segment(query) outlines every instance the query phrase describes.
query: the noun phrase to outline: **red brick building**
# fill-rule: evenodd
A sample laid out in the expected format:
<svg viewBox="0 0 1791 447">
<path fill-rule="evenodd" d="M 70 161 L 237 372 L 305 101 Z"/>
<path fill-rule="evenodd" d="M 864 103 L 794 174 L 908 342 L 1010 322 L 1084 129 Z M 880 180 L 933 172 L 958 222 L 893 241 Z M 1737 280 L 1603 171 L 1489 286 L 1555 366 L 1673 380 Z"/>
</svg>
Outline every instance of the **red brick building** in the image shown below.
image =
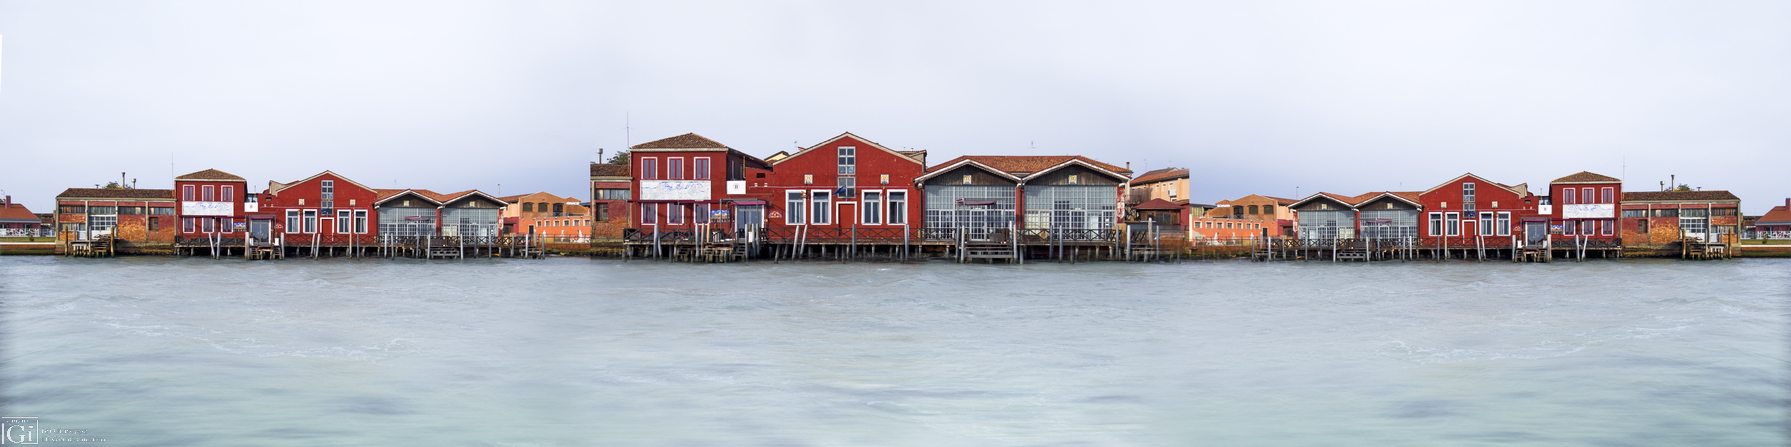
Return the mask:
<svg viewBox="0 0 1791 447">
<path fill-rule="evenodd" d="M 632 192 L 632 179 L 630 165 L 620 164 L 592 163 L 590 167 L 590 204 L 591 236 L 600 239 L 619 239 L 631 221 L 629 210 L 629 202 Z"/>
<path fill-rule="evenodd" d="M 124 254 L 153 252 L 172 253 L 177 224 L 174 191 L 169 189 L 133 189 L 69 188 L 57 196 L 57 208 L 55 212 L 58 252 L 66 252 L 69 242 L 93 240 L 109 236 L 115 237 L 117 251 Z"/>
<path fill-rule="evenodd" d="M 271 223 L 271 236 L 284 238 L 286 245 L 300 246 L 317 244 L 322 246 L 347 245 L 369 246 L 377 243 L 372 237 L 378 233 L 372 222 L 374 218 L 374 204 L 379 198 L 379 193 L 374 189 L 330 171 L 323 172 L 291 183 L 269 182 L 269 188 L 259 199 L 259 211 L 250 213 L 251 231 L 260 232 L 258 220 Z"/>
<path fill-rule="evenodd" d="M 1541 212 L 1549 217 L 1549 233 L 1555 236 L 1557 246 L 1571 245 L 1573 241 L 1584 241 L 1600 247 L 1617 248 L 1621 243 L 1617 227 L 1617 212 L 1623 201 L 1621 179 L 1584 171 L 1551 181 L 1549 199 L 1554 203 Z"/>
<path fill-rule="evenodd" d="M 1740 234 L 1740 198 L 1727 191 L 1713 190 L 1709 191 L 1659 191 L 1627 192 L 1622 194 L 1622 242 L 1629 245 L 1664 244 L 1688 238 L 1709 242 L 1735 243 Z"/>
</svg>

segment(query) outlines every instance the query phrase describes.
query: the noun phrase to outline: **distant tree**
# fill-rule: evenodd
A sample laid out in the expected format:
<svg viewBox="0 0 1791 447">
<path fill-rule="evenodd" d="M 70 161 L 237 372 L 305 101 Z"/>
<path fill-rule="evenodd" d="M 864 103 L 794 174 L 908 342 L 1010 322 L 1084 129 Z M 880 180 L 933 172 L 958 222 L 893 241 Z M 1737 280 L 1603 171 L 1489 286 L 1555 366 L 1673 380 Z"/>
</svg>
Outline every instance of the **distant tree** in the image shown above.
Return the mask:
<svg viewBox="0 0 1791 447">
<path fill-rule="evenodd" d="M 119 183 L 114 181 L 115 182 L 108 182 L 104 187 L 104 189 L 123 189 Z"/>
<path fill-rule="evenodd" d="M 619 164 L 624 165 L 629 164 L 630 161 L 629 152 L 625 150 L 619 151 L 606 161 L 609 164 Z"/>
<path fill-rule="evenodd" d="M 1694 189 L 1687 184 L 1679 184 L 1673 191 L 1693 191 Z"/>
</svg>

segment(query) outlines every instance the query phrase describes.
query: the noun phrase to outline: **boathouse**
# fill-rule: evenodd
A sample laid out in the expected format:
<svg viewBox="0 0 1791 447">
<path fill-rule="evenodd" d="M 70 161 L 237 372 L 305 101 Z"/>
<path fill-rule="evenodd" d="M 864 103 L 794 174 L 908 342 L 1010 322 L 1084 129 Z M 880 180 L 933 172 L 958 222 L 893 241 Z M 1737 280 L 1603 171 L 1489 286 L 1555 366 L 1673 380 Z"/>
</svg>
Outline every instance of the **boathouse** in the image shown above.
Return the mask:
<svg viewBox="0 0 1791 447">
<path fill-rule="evenodd" d="M 152 253 L 171 254 L 176 234 L 176 200 L 172 189 L 91 188 L 69 188 L 57 196 L 55 214 L 58 253 L 81 256 L 108 256 L 114 254 L 147 254 Z"/>
<path fill-rule="evenodd" d="M 914 239 L 907 230 L 922 227 L 923 222 L 916 220 L 922 209 L 914 194 L 915 180 L 925 172 L 926 151 L 899 151 L 847 132 L 772 161 L 770 179 L 753 189 L 763 188 L 774 195 L 770 208 L 782 216 L 764 223 L 772 242 L 800 240 L 819 244 L 896 243 Z"/>
<path fill-rule="evenodd" d="M 742 235 L 741 228 L 762 228 L 766 219 L 767 197 L 748 193 L 748 172 L 754 173 L 754 181 L 771 182 L 761 175 L 771 173 L 771 166 L 763 160 L 696 134 L 688 133 L 633 146 L 629 151 L 632 180 L 632 228 L 624 230 L 624 240 L 637 248 L 646 247 L 654 255 L 668 254 L 663 248 L 666 243 L 674 244 L 673 251 L 683 246 L 698 247 L 712 240 L 733 240 Z"/>
<path fill-rule="evenodd" d="M 1319 192 L 1295 202 L 1288 207 L 1295 211 L 1297 224 L 1296 229 L 1297 238 L 1305 243 L 1330 244 L 1337 240 L 1355 238 L 1358 230 L 1354 205 L 1355 197 L 1325 192 Z"/>
</svg>

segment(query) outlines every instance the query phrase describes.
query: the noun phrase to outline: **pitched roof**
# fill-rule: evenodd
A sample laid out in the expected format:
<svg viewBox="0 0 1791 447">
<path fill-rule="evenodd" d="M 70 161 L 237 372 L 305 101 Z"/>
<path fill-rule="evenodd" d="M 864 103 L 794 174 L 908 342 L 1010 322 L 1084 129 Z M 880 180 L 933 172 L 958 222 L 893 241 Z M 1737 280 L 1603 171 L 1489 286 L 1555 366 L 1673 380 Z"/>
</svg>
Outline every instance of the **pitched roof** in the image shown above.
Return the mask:
<svg viewBox="0 0 1791 447">
<path fill-rule="evenodd" d="M 56 197 L 61 198 L 98 198 L 121 199 L 174 199 L 173 189 L 116 189 L 94 188 L 69 188 Z"/>
<path fill-rule="evenodd" d="M 685 134 L 635 145 L 630 149 L 732 149 L 720 143 L 693 133 Z"/>
<path fill-rule="evenodd" d="M 1634 201 L 1670 201 L 1693 202 L 1726 201 L 1740 201 L 1738 197 L 1725 190 L 1713 190 L 1709 191 L 1657 191 L 1623 192 L 1623 201 L 1627 202 Z"/>
<path fill-rule="evenodd" d="M 1104 163 L 1085 157 L 1077 155 L 1056 155 L 1054 156 L 962 156 L 928 169 L 928 173 L 944 167 L 953 165 L 962 160 L 972 160 L 989 167 L 1023 177 L 1040 171 L 1049 169 L 1070 161 L 1079 161 L 1110 172 L 1128 175 L 1133 172 L 1128 169 Z"/>
<path fill-rule="evenodd" d="M 15 203 L 7 203 L 4 207 L 0 207 L 0 221 L 22 221 L 37 222 L 41 219 L 23 205 Z"/>
<path fill-rule="evenodd" d="M 1527 191 L 1527 185 L 1519 185 L 1524 187 L 1521 189 L 1517 187 L 1496 182 L 1481 176 L 1471 173 L 1466 173 L 1439 184 L 1421 192 L 1422 193 L 1429 193 L 1456 182 L 1465 178 L 1473 178 L 1485 183 L 1488 183 L 1506 190 L 1520 196 L 1526 195 Z M 1582 173 L 1595 176 L 1598 174 Z"/>
<path fill-rule="evenodd" d="M 1131 183 L 1134 185 L 1138 185 L 1189 177 L 1190 171 L 1185 168 L 1177 168 L 1171 167 L 1146 172 L 1133 179 Z"/>
<path fill-rule="evenodd" d="M 351 184 L 362 188 L 369 191 L 378 191 L 379 189 L 373 188 L 359 183 L 353 180 L 329 170 L 326 170 L 321 172 L 297 181 L 282 183 L 269 180 L 269 188 L 268 192 L 276 194 L 280 191 L 295 185 L 307 182 L 327 174 L 332 175 Z"/>
<path fill-rule="evenodd" d="M 1359 206 L 1384 195 L 1390 197 L 1402 200 L 1415 205 L 1420 205 L 1419 197 L 1422 192 L 1412 191 L 1386 191 L 1382 192 L 1373 192 L 1360 195 L 1353 197 L 1351 204 Z"/>
<path fill-rule="evenodd" d="M 204 170 L 195 172 L 175 177 L 176 180 L 203 180 L 226 181 L 247 181 L 242 177 L 238 176 L 222 171 L 214 169 L 206 169 Z"/>
<path fill-rule="evenodd" d="M 1131 209 L 1140 210 L 1179 210 L 1183 208 L 1183 205 L 1160 199 L 1155 199 L 1130 207 Z"/>
<path fill-rule="evenodd" d="M 894 151 L 924 164 L 926 159 L 927 154 L 927 150 L 920 150 L 916 151 Z"/>
<path fill-rule="evenodd" d="M 621 164 L 591 163 L 590 168 L 590 176 L 602 176 L 627 177 L 631 175 L 629 165 Z"/>
<path fill-rule="evenodd" d="M 1553 180 L 1551 183 L 1592 183 L 1615 182 L 1622 182 L 1619 179 L 1586 171 L 1573 174 Z"/>
<path fill-rule="evenodd" d="M 1780 225 L 1791 224 L 1791 208 L 1782 205 L 1774 207 L 1767 213 L 1759 217 L 1755 223 L 1758 224 Z"/>
<path fill-rule="evenodd" d="M 381 203 L 394 197 L 404 194 L 408 192 L 428 200 L 435 202 L 439 205 L 442 200 L 438 198 L 439 194 L 426 189 L 375 189 L 376 195 L 375 204 Z"/>
<path fill-rule="evenodd" d="M 880 144 L 848 132 L 845 132 L 839 135 L 823 141 L 807 148 L 800 149 L 796 153 L 777 159 L 773 163 L 780 163 L 811 152 L 818 148 L 825 146 L 834 142 L 848 137 L 860 142 L 867 144 L 874 148 L 897 155 L 906 160 L 913 161 L 924 166 L 924 159 L 925 151 L 918 151 L 921 157 L 917 159 L 911 153 L 899 151 L 889 148 Z M 831 157 L 834 155 L 830 154 L 827 156 Z"/>
</svg>

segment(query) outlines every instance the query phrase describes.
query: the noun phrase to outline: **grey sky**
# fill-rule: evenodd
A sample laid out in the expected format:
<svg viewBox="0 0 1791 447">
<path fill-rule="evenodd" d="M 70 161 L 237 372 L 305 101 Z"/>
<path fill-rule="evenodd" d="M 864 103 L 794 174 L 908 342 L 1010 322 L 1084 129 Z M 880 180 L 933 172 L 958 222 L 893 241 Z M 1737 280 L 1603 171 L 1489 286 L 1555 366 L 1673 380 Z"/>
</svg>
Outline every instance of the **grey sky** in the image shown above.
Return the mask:
<svg viewBox="0 0 1791 447">
<path fill-rule="evenodd" d="M 1288 197 L 1322 191 L 1422 190 L 1468 171 L 1502 182 L 1539 184 L 1583 169 L 1626 178 L 1626 190 L 1652 190 L 1671 173 L 1692 186 L 1732 190 L 1744 199 L 1744 213 L 1759 214 L 1791 195 L 1791 82 L 1791 3 L 1783 2 L 1101 2 L 347 2 L 0 2 L 0 189 L 42 212 L 63 188 L 106 183 L 125 170 L 144 187 L 168 187 L 174 174 L 216 167 L 259 183 L 299 179 L 328 168 L 374 187 L 547 191 L 581 197 L 593 152 L 694 131 L 760 157 L 850 131 L 891 147 L 927 149 L 935 162 L 966 154 L 1082 154 L 1136 169 L 1182 166 L 1196 169 L 1193 200 L 1210 202 L 1255 193 Z"/>
</svg>

